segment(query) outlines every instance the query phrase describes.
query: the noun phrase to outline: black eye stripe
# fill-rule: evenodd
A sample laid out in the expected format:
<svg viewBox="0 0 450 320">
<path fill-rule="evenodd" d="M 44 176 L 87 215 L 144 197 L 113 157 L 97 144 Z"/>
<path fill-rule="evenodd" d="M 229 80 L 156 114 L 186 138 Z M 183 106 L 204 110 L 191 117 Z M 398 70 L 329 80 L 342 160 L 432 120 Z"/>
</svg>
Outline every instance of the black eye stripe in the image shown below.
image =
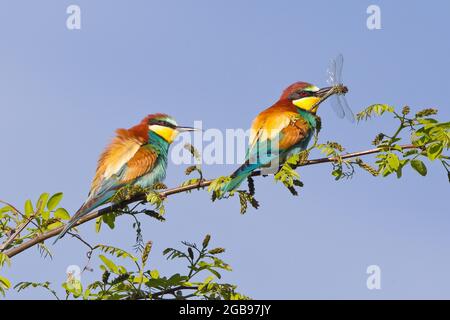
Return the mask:
<svg viewBox="0 0 450 320">
<path fill-rule="evenodd" d="M 161 120 L 153 120 L 148 124 L 153 125 L 159 125 L 167 127 L 174 129 L 177 127 L 173 124 L 169 122 Z"/>
<path fill-rule="evenodd" d="M 295 100 L 308 97 L 314 97 L 316 96 L 316 92 L 312 91 L 304 90 L 298 90 L 289 95 L 288 99 L 293 100 Z"/>
<path fill-rule="evenodd" d="M 305 97 L 314 96 L 314 92 L 308 91 L 300 91 L 299 93 L 301 97 Z"/>
</svg>

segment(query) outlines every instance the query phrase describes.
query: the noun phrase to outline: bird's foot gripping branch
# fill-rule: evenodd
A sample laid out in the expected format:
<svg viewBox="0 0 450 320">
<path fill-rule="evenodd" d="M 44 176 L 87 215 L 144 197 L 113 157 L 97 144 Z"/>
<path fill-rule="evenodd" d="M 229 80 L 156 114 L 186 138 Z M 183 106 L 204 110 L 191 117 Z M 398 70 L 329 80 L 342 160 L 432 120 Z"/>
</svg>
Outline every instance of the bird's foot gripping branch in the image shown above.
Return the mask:
<svg viewBox="0 0 450 320">
<path fill-rule="evenodd" d="M 357 120 L 361 122 L 376 116 L 390 115 L 398 121 L 398 126 L 390 132 L 379 133 L 373 140 L 371 149 L 348 153 L 339 143 L 333 142 L 319 143 L 317 131 L 312 146 L 286 159 L 273 178 L 286 187 L 294 195 L 298 194 L 298 188 L 304 186 L 296 168 L 330 162 L 332 169 L 331 173 L 336 181 L 353 176 L 358 168 L 362 169 L 375 177 L 387 177 L 394 174 L 400 179 L 405 168 L 409 166 L 423 176 L 427 175 L 427 162 L 440 163 L 450 182 L 450 158 L 447 153 L 450 145 L 450 122 L 443 122 L 436 119 L 437 109 L 427 109 L 414 113 L 407 106 L 398 111 L 391 106 L 384 104 L 375 104 L 357 114 Z M 134 226 L 136 233 L 136 249 L 146 252 L 148 248 L 141 234 L 141 225 L 138 218 L 139 214 L 155 218 L 160 221 L 165 221 L 165 199 L 174 194 L 206 189 L 211 192 L 213 200 L 232 198 L 238 194 L 241 207 L 241 213 L 245 213 L 249 205 L 258 209 L 254 177 L 264 176 L 263 172 L 256 170 L 248 174 L 248 190 L 237 189 L 230 192 L 224 192 L 224 184 L 230 183 L 231 177 L 221 177 L 211 180 L 206 179 L 199 164 L 186 169 L 186 175 L 198 174 L 197 178 L 191 178 L 177 187 L 167 188 L 163 185 L 155 185 L 152 190 L 122 189 L 116 194 L 111 205 L 85 215 L 75 223 L 74 227 L 96 219 L 95 227 L 99 232 L 103 223 L 114 229 L 116 216 L 130 215 L 134 221 Z M 63 208 L 59 207 L 63 193 L 57 193 L 52 196 L 44 192 L 34 205 L 30 200 L 25 201 L 24 210 L 17 209 L 14 205 L 1 201 L 3 205 L 0 209 L 0 268 L 10 265 L 14 256 L 36 245 L 44 256 L 52 255 L 44 240 L 57 236 L 62 230 L 65 222 L 70 219 L 69 213 Z M 123 295 L 128 298 L 141 298 L 142 294 L 148 296 L 151 290 L 144 293 L 134 290 L 136 273 L 146 274 L 140 266 L 130 279 L 117 273 L 117 287 L 128 292 L 114 293 Z M 83 293 L 86 298 L 107 298 L 112 296 L 101 286 L 115 286 L 105 275 L 91 295 Z M 4 292 L 12 286 L 10 280 L 0 275 L 0 292 Z M 49 288 L 49 283 L 33 284 L 22 283 L 16 288 L 21 289 L 28 286 L 38 286 Z M 190 245 L 186 257 L 192 260 L 191 255 L 196 249 Z M 361 159 L 374 154 L 372 164 Z M 108 246 L 95 246 L 90 249 L 105 251 Z M 222 293 L 223 298 L 236 297 L 234 291 L 229 295 Z M 196 159 L 200 157 L 193 148 L 189 148 Z M 323 157 L 310 158 L 315 153 L 322 153 Z M 198 268 L 208 269 L 206 263 Z M 108 263 L 104 262 L 104 268 L 108 271 Z M 212 264 L 220 262 L 213 259 Z M 207 288 L 216 286 L 211 283 Z M 73 296 L 80 296 L 79 291 Z M 160 287 L 160 292 L 166 289 Z M 119 253 L 125 251 L 117 249 Z M 111 263 L 110 268 L 115 269 Z"/>
</svg>

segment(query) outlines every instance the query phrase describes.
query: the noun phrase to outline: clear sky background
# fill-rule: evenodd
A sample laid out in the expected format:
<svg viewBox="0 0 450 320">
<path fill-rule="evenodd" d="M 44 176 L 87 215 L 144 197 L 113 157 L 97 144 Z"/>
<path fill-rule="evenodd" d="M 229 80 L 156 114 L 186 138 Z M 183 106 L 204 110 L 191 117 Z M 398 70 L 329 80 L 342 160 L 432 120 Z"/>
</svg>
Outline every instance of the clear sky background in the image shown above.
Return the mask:
<svg viewBox="0 0 450 320">
<path fill-rule="evenodd" d="M 185 126 L 202 119 L 204 128 L 248 128 L 255 115 L 277 99 L 282 89 L 294 81 L 302 79 L 324 87 L 327 62 L 339 52 L 345 55 L 344 79 L 351 90 L 347 97 L 355 112 L 377 101 L 401 107 L 407 103 L 414 111 L 426 107 L 439 107 L 441 120 L 449 120 L 448 94 L 450 87 L 449 2 L 377 1 L 88 1 L 2 1 L 0 5 L 0 117 L 1 174 L 0 198 L 22 207 L 27 198 L 36 200 L 40 193 L 62 191 L 65 195 L 62 205 L 72 212 L 78 208 L 87 194 L 99 154 L 112 137 L 115 129 L 135 125 L 148 113 L 167 112 Z M 167 275 L 182 270 L 182 265 L 164 260 L 162 250 L 185 240 L 200 242 L 206 233 L 212 234 L 212 244 L 228 249 L 223 258 L 235 269 L 222 280 L 237 284 L 241 292 L 255 298 L 450 298 L 450 213 L 448 207 L 449 185 L 443 169 L 438 163 L 428 166 L 429 175 L 424 178 L 407 168 L 403 178 L 374 178 L 360 170 L 352 180 L 334 182 L 329 165 L 313 166 L 299 170 L 305 186 L 299 197 L 294 197 L 270 178 L 256 180 L 257 195 L 262 207 L 240 216 L 238 199 L 212 203 L 206 191 L 169 197 L 165 224 L 142 217 L 144 238 L 155 242 L 149 264 Z M 41 258 L 36 247 L 15 257 L 12 268 L 1 271 L 13 281 L 51 281 L 60 293 L 68 264 L 84 265 L 86 249 L 78 240 L 66 237 L 53 248 L 54 260 Z M 350 151 L 367 149 L 377 132 L 393 130 L 395 122 L 387 118 L 356 125 L 337 118 L 327 104 L 318 111 L 323 121 L 322 141 L 333 140 L 341 142 Z M 130 217 L 120 217 L 115 230 L 95 234 L 93 221 L 82 226 L 79 231 L 90 243 L 105 243 L 131 250 L 135 238 Z M 66 28 L 66 9 L 71 3 L 81 6 L 82 30 L 71 31 Z M 366 9 L 371 3 L 381 6 L 382 29 L 371 31 L 366 28 Z M 382 271 L 381 290 L 368 290 L 366 268 L 373 264 L 379 265 Z M 184 167 L 170 164 L 166 184 L 175 186 L 184 180 Z M 7 298 L 52 298 L 46 292 L 36 289 L 19 294 L 9 291 Z M 210 178 L 229 173 L 236 166 L 204 166 L 205 175 Z M 94 261 L 94 273 L 85 273 L 82 280 L 85 285 L 99 276 L 98 261 Z"/>
</svg>

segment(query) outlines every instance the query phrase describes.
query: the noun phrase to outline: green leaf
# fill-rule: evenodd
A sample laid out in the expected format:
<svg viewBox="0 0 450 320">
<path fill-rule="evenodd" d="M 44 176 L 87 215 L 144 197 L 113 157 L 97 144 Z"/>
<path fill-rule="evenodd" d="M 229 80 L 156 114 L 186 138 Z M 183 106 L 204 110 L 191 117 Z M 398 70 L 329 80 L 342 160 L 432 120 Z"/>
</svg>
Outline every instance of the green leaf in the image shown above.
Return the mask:
<svg viewBox="0 0 450 320">
<path fill-rule="evenodd" d="M 50 216 L 50 211 L 45 211 L 41 213 L 41 217 L 45 220 L 48 220 Z"/>
<path fill-rule="evenodd" d="M 91 292 L 91 291 L 90 289 L 86 289 L 83 294 L 83 298 L 84 300 L 88 300 L 90 296 Z"/>
<path fill-rule="evenodd" d="M 57 228 L 63 225 L 63 223 L 58 221 L 53 223 L 52 223 L 49 225 L 47 227 L 48 230 L 52 230 Z"/>
<path fill-rule="evenodd" d="M 441 154 L 443 150 L 443 144 L 441 143 L 434 143 L 427 147 L 427 154 L 428 158 L 432 161 L 439 157 Z"/>
<path fill-rule="evenodd" d="M 103 262 L 108 269 L 112 272 L 116 274 L 119 274 L 119 271 L 117 265 L 111 260 L 107 258 L 103 255 L 99 255 L 99 257 Z"/>
<path fill-rule="evenodd" d="M 123 275 L 128 274 L 128 272 L 126 268 L 122 266 L 118 266 L 119 272 L 122 276 Z"/>
<path fill-rule="evenodd" d="M 108 225 L 110 229 L 114 229 L 115 225 L 115 215 L 112 213 L 108 214 L 106 214 L 102 216 L 103 222 L 107 224 Z"/>
<path fill-rule="evenodd" d="M 149 280 L 148 278 L 144 276 L 138 275 L 133 278 L 133 282 L 136 283 L 144 283 L 144 284 L 148 282 Z"/>
<path fill-rule="evenodd" d="M 58 208 L 55 212 L 54 215 L 55 217 L 60 219 L 63 220 L 69 220 L 70 218 L 70 216 L 66 209 L 62 208 Z"/>
<path fill-rule="evenodd" d="M 1 284 L 4 288 L 9 289 L 11 287 L 11 283 L 10 280 L 2 276 L 0 276 L 0 286 Z"/>
<path fill-rule="evenodd" d="M 33 206 L 31 200 L 27 199 L 29 200 L 26 200 L 25 205 L 25 214 L 27 217 L 31 216 L 34 212 Z"/>
<path fill-rule="evenodd" d="M 411 162 L 410 162 L 413 169 L 415 169 L 420 175 L 425 176 L 426 176 L 427 172 L 427 169 L 424 163 L 420 160 L 414 159 L 416 160 L 411 160 Z"/>
<path fill-rule="evenodd" d="M 55 209 L 62 199 L 63 197 L 63 193 L 59 192 L 59 193 L 54 194 L 49 200 L 47 204 L 47 209 L 51 211 Z"/>
<path fill-rule="evenodd" d="M 391 114 L 394 110 L 395 109 L 391 106 L 386 104 L 373 104 L 357 114 L 356 117 L 358 121 L 364 120 L 368 120 L 370 118 L 374 115 L 380 116 L 384 113 L 387 112 L 391 112 Z"/>
<path fill-rule="evenodd" d="M 112 246 L 103 245 L 99 244 L 100 245 L 97 245 L 93 248 L 100 248 L 101 251 L 113 255 L 118 258 L 129 258 L 133 260 L 133 261 L 137 261 L 137 258 L 132 255 L 126 251 Z"/>
<path fill-rule="evenodd" d="M 160 276 L 158 270 L 155 269 L 155 270 L 150 271 L 150 275 L 152 278 L 153 279 L 159 279 Z"/>
<path fill-rule="evenodd" d="M 383 171 L 382 172 L 382 176 L 385 177 L 386 177 L 392 173 L 392 169 L 389 167 L 385 167 Z"/>
<path fill-rule="evenodd" d="M 13 210 L 10 206 L 6 206 L 0 209 L 0 215 L 7 212 L 13 211 Z"/>
<path fill-rule="evenodd" d="M 0 252 L 0 267 L 2 267 L 5 263 L 9 266 L 11 266 L 10 258 L 5 254 Z"/>
<path fill-rule="evenodd" d="M 418 152 L 418 150 L 417 149 L 413 149 L 411 150 L 410 150 L 404 153 L 404 157 L 406 157 L 417 154 Z"/>
<path fill-rule="evenodd" d="M 67 281 L 61 285 L 66 291 L 71 292 L 75 299 L 82 295 L 83 291 L 81 282 L 79 280 L 75 280 L 71 281 Z"/>
<path fill-rule="evenodd" d="M 390 167 L 395 171 L 399 168 L 400 164 L 399 159 L 397 155 L 392 153 L 389 153 L 387 157 L 387 160 Z"/>
<path fill-rule="evenodd" d="M 101 229 L 102 221 L 102 217 L 98 217 L 97 219 L 96 217 L 95 225 L 95 229 L 96 233 L 99 233 Z"/>
<path fill-rule="evenodd" d="M 14 288 L 17 292 L 19 292 L 28 288 L 42 288 L 53 294 L 53 296 L 59 299 L 56 293 L 50 286 L 51 283 L 47 281 L 47 282 L 40 283 L 30 282 L 20 282 L 15 285 Z"/>
<path fill-rule="evenodd" d="M 400 166 L 397 170 L 396 172 L 398 180 L 399 179 L 402 177 L 402 166 Z"/>
<path fill-rule="evenodd" d="M 218 271 L 211 268 L 207 268 L 207 270 L 213 274 L 219 279 L 221 279 L 221 275 Z"/>
<path fill-rule="evenodd" d="M 173 275 L 167 280 L 167 284 L 173 286 L 177 286 L 183 284 L 181 285 L 186 285 L 188 278 L 186 276 L 182 276 L 178 273 L 177 273 Z M 192 286 L 192 285 L 193 284 L 189 285 Z"/>
<path fill-rule="evenodd" d="M 47 193 L 42 193 L 39 198 L 37 202 L 36 208 L 37 207 L 36 211 L 39 212 L 40 212 L 44 209 L 47 204 L 48 198 L 49 198 L 49 194 Z"/>
<path fill-rule="evenodd" d="M 203 284 L 207 284 L 214 280 L 214 276 L 208 276 L 203 282 Z"/>
</svg>

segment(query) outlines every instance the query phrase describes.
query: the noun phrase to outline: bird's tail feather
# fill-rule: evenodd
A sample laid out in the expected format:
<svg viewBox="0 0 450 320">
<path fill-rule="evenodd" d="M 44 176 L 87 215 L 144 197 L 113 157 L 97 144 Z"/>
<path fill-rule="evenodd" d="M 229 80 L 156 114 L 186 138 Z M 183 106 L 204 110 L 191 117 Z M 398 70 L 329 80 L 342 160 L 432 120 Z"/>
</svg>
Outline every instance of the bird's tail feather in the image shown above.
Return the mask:
<svg viewBox="0 0 450 320">
<path fill-rule="evenodd" d="M 72 218 L 66 225 L 63 230 L 59 234 L 53 243 L 53 245 L 67 233 L 74 225 L 78 220 L 79 219 L 74 219 Z"/>
<path fill-rule="evenodd" d="M 53 243 L 54 244 L 66 234 L 81 218 L 91 212 L 91 211 L 107 202 L 108 198 L 107 197 L 106 201 L 104 196 L 100 197 L 95 197 L 91 199 L 89 199 L 82 205 L 57 237 Z"/>
<path fill-rule="evenodd" d="M 251 164 L 245 163 L 234 172 L 230 175 L 231 179 L 230 181 L 223 185 L 221 189 L 222 193 L 229 192 L 230 192 L 234 190 L 239 187 L 244 180 L 257 168 L 259 167 L 259 164 Z"/>
</svg>

